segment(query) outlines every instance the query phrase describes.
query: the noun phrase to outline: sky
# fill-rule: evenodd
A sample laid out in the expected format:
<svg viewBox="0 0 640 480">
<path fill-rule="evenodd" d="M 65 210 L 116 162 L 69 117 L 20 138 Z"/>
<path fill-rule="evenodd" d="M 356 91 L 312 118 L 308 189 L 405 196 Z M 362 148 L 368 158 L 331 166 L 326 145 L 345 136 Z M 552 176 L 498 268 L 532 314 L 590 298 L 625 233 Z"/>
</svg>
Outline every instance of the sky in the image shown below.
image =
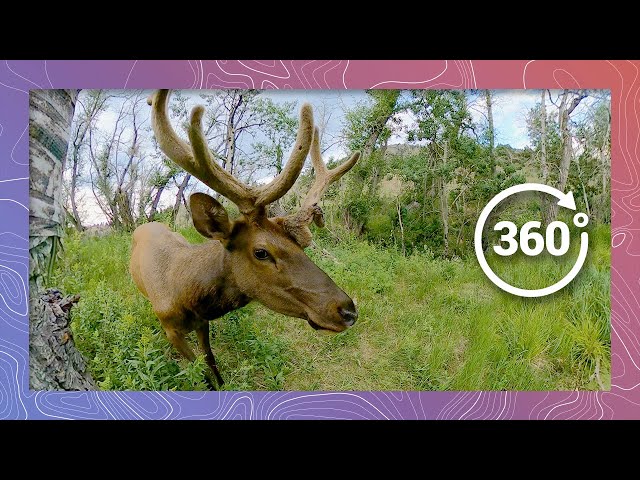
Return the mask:
<svg viewBox="0 0 640 480">
<path fill-rule="evenodd" d="M 494 119 L 495 139 L 496 145 L 502 144 L 511 146 L 520 149 L 530 145 L 526 125 L 526 116 L 529 110 L 533 108 L 540 99 L 540 90 L 496 90 L 492 103 L 492 107 Z M 473 120 L 477 122 L 484 120 L 484 116 L 486 109 L 483 102 L 479 102 L 479 105 L 472 106 L 470 110 Z"/>
<path fill-rule="evenodd" d="M 494 126 L 496 133 L 496 144 L 510 145 L 515 148 L 523 148 L 529 144 L 526 128 L 526 114 L 540 99 L 540 90 L 495 90 L 493 104 Z M 342 126 L 345 107 L 350 108 L 360 101 L 367 101 L 367 94 L 363 91 L 323 91 L 319 90 L 309 91 L 298 91 L 271 90 L 263 92 L 264 96 L 272 99 L 276 102 L 294 101 L 298 100 L 298 105 L 307 100 L 315 106 L 314 111 L 325 101 L 328 106 L 332 107 L 333 114 L 329 126 L 330 133 L 338 132 Z M 486 109 L 483 101 L 471 107 L 470 112 L 475 122 L 483 122 Z M 327 156 L 343 157 L 349 154 L 339 145 L 327 151 Z M 390 144 L 406 143 L 406 133 L 401 133 L 393 136 L 390 140 Z M 405 115 L 405 121 L 410 119 Z"/>
<path fill-rule="evenodd" d="M 360 102 L 367 102 L 369 98 L 363 90 L 265 90 L 260 95 L 272 99 L 275 103 L 296 102 L 296 113 L 303 102 L 312 103 L 317 124 L 323 117 L 326 121 L 326 127 L 323 136 L 323 146 L 326 150 L 323 155 L 326 160 L 331 158 L 340 159 L 350 154 L 341 143 L 337 141 L 343 126 L 345 111 L 352 108 Z M 495 136 L 496 145 L 503 144 L 520 149 L 530 145 L 526 127 L 526 114 L 540 99 L 540 90 L 494 90 L 493 109 Z M 81 214 L 87 225 L 98 224 L 107 221 L 98 207 L 88 186 L 84 186 L 80 188 L 81 206 Z M 106 131 L 112 130 L 116 117 L 117 103 L 113 102 L 109 110 L 103 113 L 99 119 L 98 126 Z M 486 109 L 484 99 L 471 103 L 470 112 L 475 123 L 486 123 Z M 199 95 L 200 91 L 182 91 L 189 99 L 188 110 L 197 104 L 203 103 Z M 406 143 L 406 131 L 399 131 L 390 138 L 389 145 Z M 162 196 L 161 207 L 172 205 L 175 200 L 175 193 L 170 189 Z M 149 126 L 148 111 L 145 101 L 142 120 L 145 126 Z M 410 126 L 413 120 L 408 113 L 401 113 L 403 123 Z M 258 181 L 268 181 L 273 178 L 263 173 Z M 552 98 L 558 95 L 552 90 Z M 147 143 L 149 150 L 151 144 Z"/>
</svg>

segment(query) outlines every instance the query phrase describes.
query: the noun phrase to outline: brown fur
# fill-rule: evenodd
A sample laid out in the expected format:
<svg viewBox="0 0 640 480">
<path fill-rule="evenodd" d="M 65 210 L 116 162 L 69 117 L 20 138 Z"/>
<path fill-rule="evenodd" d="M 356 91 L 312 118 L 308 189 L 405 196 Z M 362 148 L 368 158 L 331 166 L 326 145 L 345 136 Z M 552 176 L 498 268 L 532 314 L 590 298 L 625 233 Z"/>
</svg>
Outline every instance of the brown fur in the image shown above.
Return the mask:
<svg viewBox="0 0 640 480">
<path fill-rule="evenodd" d="M 165 225 L 155 222 L 142 225 L 134 231 L 130 270 L 133 280 L 145 297 L 149 299 L 170 341 L 188 359 L 192 360 L 196 357 L 184 338 L 192 330 L 197 330 L 201 348 L 207 357 L 207 361 L 219 384 L 223 384 L 213 354 L 204 342 L 208 337 L 208 322 L 245 305 L 252 300 L 258 300 L 270 309 L 289 316 L 306 319 L 313 327 L 341 332 L 354 322 L 357 310 L 351 299 L 320 269 L 307 257 L 303 250 L 283 228 L 281 218 L 271 219 L 258 215 L 231 223 L 218 202 L 208 195 L 197 193 L 192 195 L 190 201 L 196 227 L 204 235 L 216 239 L 197 245 L 190 244 L 180 235 L 171 231 Z M 261 261 L 254 256 L 257 248 L 268 251 L 269 259 Z"/>
<path fill-rule="evenodd" d="M 308 225 L 312 220 L 319 226 L 323 225 L 322 211 L 317 203 L 328 186 L 336 181 L 356 163 L 360 153 L 354 153 L 348 161 L 331 170 L 327 169 L 321 157 L 318 130 L 313 128 L 312 106 L 305 104 L 301 107 L 297 138 L 285 168 L 269 183 L 260 187 L 246 186 L 217 164 L 208 148 L 202 128 L 203 106 L 193 108 L 188 132 L 190 145 L 183 141 L 174 131 L 167 114 L 169 90 L 158 90 L 147 101 L 152 107 L 151 122 L 160 149 L 172 160 L 207 185 L 235 203 L 244 217 L 232 223 L 221 204 L 207 194 L 195 193 L 189 198 L 194 225 L 199 232 L 212 240 L 200 245 L 192 245 L 160 223 L 151 223 L 140 226 L 134 232 L 130 271 L 134 282 L 151 303 L 171 343 L 190 361 L 196 357 L 184 336 L 196 329 L 199 344 L 219 386 L 223 384 L 209 342 L 209 322 L 256 299 L 272 310 L 293 317 L 306 319 L 313 328 L 341 331 L 355 323 L 357 313 L 353 301 L 321 270 L 304 253 L 303 248 L 311 244 L 312 238 Z M 310 148 L 316 178 L 299 211 L 286 217 L 266 218 L 266 206 L 283 196 L 293 185 L 300 173 Z M 207 374 L 210 385 L 214 386 L 213 378 Z M 258 259 L 266 250 L 268 258 Z"/>
</svg>

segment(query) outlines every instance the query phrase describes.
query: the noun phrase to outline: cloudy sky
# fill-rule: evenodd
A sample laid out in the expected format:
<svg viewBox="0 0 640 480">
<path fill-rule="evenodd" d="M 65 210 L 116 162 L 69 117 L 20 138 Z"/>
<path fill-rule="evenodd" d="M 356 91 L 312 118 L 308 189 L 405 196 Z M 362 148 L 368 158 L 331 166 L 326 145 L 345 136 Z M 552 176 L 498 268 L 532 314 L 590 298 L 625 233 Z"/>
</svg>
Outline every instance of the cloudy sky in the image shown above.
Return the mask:
<svg viewBox="0 0 640 480">
<path fill-rule="evenodd" d="M 345 111 L 352 108 L 359 102 L 366 102 L 369 98 L 364 91 L 350 90 L 342 91 L 320 90 L 267 90 L 260 94 L 278 103 L 295 101 L 298 109 L 303 102 L 312 103 L 316 122 L 327 124 L 323 136 L 323 147 L 327 148 L 324 154 L 325 159 L 346 157 L 349 153 L 337 139 L 343 127 Z M 540 98 L 540 90 L 495 90 L 493 108 L 496 143 L 510 145 L 515 148 L 522 148 L 529 145 L 526 128 L 526 114 Z M 80 191 L 81 203 L 81 213 L 88 225 L 104 222 L 106 219 L 98 207 L 88 186 L 83 186 Z M 112 130 L 119 106 L 118 102 L 113 101 L 109 110 L 103 113 L 99 121 L 99 127 L 105 131 Z M 471 103 L 470 110 L 475 122 L 486 124 L 485 115 L 487 110 L 483 99 Z M 188 104 L 189 111 L 196 104 L 203 103 L 199 95 L 200 91 L 183 91 L 189 99 Z M 173 205 L 175 193 L 170 189 L 162 196 L 161 207 Z M 390 139 L 390 144 L 400 144 L 406 142 L 406 132 L 400 131 Z M 143 110 L 143 122 L 148 125 L 148 110 L 145 103 Z M 410 124 L 412 120 L 409 114 L 402 114 L 404 124 Z M 264 182 L 272 178 L 264 175 Z M 556 99 L 557 93 L 552 92 L 552 97 Z"/>
<path fill-rule="evenodd" d="M 534 107 L 540 96 L 540 90 L 495 90 L 493 110 L 496 135 L 496 144 L 506 144 L 516 148 L 522 148 L 529 145 L 526 129 L 526 115 L 529 110 Z M 331 135 L 336 135 L 342 127 L 344 116 L 344 110 L 353 106 L 358 102 L 367 101 L 368 96 L 362 91 L 294 91 L 273 90 L 262 93 L 267 97 L 272 98 L 275 102 L 298 101 L 298 105 L 306 101 L 312 103 L 316 112 L 323 104 L 333 113 L 326 134 Z M 476 105 L 472 105 L 470 110 L 475 122 L 483 122 L 486 109 L 482 100 Z M 328 157 L 332 155 L 337 158 L 348 155 L 339 144 L 327 151 Z M 405 143 L 407 134 L 400 133 L 391 138 L 390 143 Z M 411 121 L 409 115 L 404 115 L 402 120 Z"/>
</svg>

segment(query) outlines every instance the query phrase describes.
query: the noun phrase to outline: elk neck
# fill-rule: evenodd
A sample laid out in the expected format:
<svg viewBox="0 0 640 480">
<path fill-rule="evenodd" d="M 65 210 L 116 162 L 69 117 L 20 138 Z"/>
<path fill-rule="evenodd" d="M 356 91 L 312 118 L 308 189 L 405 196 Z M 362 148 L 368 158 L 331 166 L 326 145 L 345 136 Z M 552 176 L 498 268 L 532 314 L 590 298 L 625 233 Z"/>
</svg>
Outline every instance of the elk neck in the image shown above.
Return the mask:
<svg viewBox="0 0 640 480">
<path fill-rule="evenodd" d="M 218 240 L 207 240 L 203 244 L 193 246 L 192 252 L 193 270 L 196 274 L 192 288 L 193 301 L 192 308 L 200 317 L 211 320 L 219 317 L 231 311 L 248 304 L 252 299 L 242 292 L 237 283 L 231 264 L 230 254 Z"/>
</svg>

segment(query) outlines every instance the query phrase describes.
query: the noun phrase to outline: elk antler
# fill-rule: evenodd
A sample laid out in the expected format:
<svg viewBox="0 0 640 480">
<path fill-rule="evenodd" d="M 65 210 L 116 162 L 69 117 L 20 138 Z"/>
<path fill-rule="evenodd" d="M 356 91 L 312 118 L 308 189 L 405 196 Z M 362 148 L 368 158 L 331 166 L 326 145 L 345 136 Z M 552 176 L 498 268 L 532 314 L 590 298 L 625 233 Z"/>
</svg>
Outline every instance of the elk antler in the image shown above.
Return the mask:
<svg viewBox="0 0 640 480">
<path fill-rule="evenodd" d="M 293 186 L 303 167 L 311 143 L 313 132 L 313 116 L 311 107 L 307 102 L 301 107 L 299 127 L 295 144 L 285 167 L 270 183 L 261 187 L 252 187 L 243 183 L 221 167 L 215 160 L 207 145 L 205 136 L 202 129 L 203 106 L 197 106 L 192 109 L 188 134 L 191 145 L 183 141 L 173 129 L 167 115 L 167 106 L 170 91 L 165 89 L 156 92 L 148 98 L 148 104 L 152 106 L 152 126 L 160 149 L 173 161 L 211 188 L 235 203 L 243 214 L 248 214 L 280 198 Z"/>
<path fill-rule="evenodd" d="M 326 190 L 330 185 L 338 180 L 355 165 L 361 155 L 359 151 L 353 153 L 349 159 L 340 165 L 330 170 L 326 166 L 321 156 L 319 128 L 315 127 L 311 150 L 311 157 L 315 173 L 315 179 L 313 184 L 299 209 L 295 214 L 285 217 L 284 226 L 287 230 L 303 248 L 311 244 L 312 238 L 311 233 L 308 227 L 312 220 L 320 227 L 324 226 L 323 212 L 318 203 Z"/>
</svg>

